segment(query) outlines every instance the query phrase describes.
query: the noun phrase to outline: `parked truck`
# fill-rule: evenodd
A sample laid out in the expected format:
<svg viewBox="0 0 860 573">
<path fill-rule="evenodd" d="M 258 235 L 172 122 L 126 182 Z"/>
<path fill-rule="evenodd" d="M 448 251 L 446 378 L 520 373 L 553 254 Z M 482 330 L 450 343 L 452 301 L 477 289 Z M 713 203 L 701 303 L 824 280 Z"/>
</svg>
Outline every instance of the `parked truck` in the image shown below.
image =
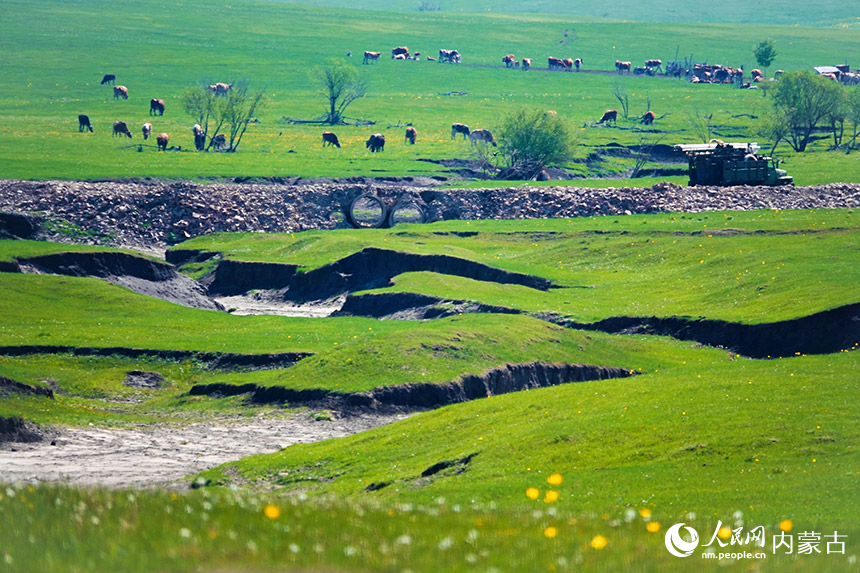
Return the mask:
<svg viewBox="0 0 860 573">
<path fill-rule="evenodd" d="M 789 176 L 785 170 L 778 168 L 779 160 L 758 154 L 760 147 L 755 143 L 726 143 L 716 139 L 707 144 L 690 144 L 676 145 L 673 150 L 686 154 L 689 162 L 689 185 L 715 185 L 720 186 L 743 185 L 765 185 L 770 186 L 793 185 L 793 177 Z"/>
</svg>

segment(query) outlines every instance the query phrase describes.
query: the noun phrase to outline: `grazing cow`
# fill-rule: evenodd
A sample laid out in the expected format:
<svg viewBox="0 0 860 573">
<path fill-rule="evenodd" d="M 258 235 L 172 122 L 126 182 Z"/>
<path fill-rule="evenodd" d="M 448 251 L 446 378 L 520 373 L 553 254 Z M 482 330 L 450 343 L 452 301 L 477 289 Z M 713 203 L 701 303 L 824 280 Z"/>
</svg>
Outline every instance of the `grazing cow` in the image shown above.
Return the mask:
<svg viewBox="0 0 860 573">
<path fill-rule="evenodd" d="M 514 61 L 515 63 L 516 58 L 514 54 L 508 54 L 503 57 L 502 62 L 505 64 L 506 68 L 510 68 L 514 66 Z"/>
<path fill-rule="evenodd" d="M 645 61 L 645 64 L 646 68 L 654 69 L 658 69 L 662 70 L 662 60 L 658 59 L 650 59 Z"/>
<path fill-rule="evenodd" d="M 640 118 L 642 124 L 646 125 L 650 125 L 654 122 L 655 116 L 654 112 L 649 110 Z"/>
<path fill-rule="evenodd" d="M 368 64 L 372 62 L 376 62 L 380 57 L 381 53 L 377 52 L 365 51 L 364 53 L 363 64 Z"/>
<path fill-rule="evenodd" d="M 459 123 L 453 123 L 451 129 L 451 138 L 454 139 L 457 134 L 462 134 L 464 140 L 470 135 L 470 131 L 469 126 Z"/>
<path fill-rule="evenodd" d="M 169 140 L 169 135 L 166 133 L 162 133 L 157 136 L 157 146 L 160 151 L 166 151 Z"/>
<path fill-rule="evenodd" d="M 470 140 L 473 145 L 480 141 L 486 143 L 488 143 L 496 147 L 497 145 L 492 134 L 489 130 L 483 129 L 477 129 L 472 131 L 469 136 Z"/>
<path fill-rule="evenodd" d="M 384 135 L 379 133 L 375 133 L 370 136 L 366 143 L 366 146 L 371 152 L 384 151 L 385 139 Z"/>
<path fill-rule="evenodd" d="M 601 118 L 598 122 L 598 124 L 603 124 L 604 122 L 609 123 L 616 123 L 617 116 L 618 110 L 612 109 L 604 112 L 603 116 Z"/>
<path fill-rule="evenodd" d="M 78 117 L 79 121 L 79 132 L 84 132 L 88 130 L 89 132 L 93 132 L 93 128 L 91 124 L 88 116 L 80 113 Z"/>
<path fill-rule="evenodd" d="M 213 91 L 216 95 L 224 95 L 228 92 L 232 90 L 233 84 L 229 84 L 221 82 L 216 83 L 208 85 L 208 88 Z"/>
<path fill-rule="evenodd" d="M 783 71 L 785 70 L 779 69 L 774 72 L 774 78 L 778 78 L 782 76 L 785 72 Z"/>
<path fill-rule="evenodd" d="M 205 133 L 202 128 L 199 124 L 195 124 L 192 128 L 194 136 L 195 148 L 199 151 L 203 151 L 205 147 Z"/>
<path fill-rule="evenodd" d="M 212 147 L 217 151 L 221 151 L 226 149 L 227 145 L 226 138 L 224 134 L 219 134 L 212 138 L 211 143 Z"/>
<path fill-rule="evenodd" d="M 109 83 L 113 85 L 115 85 L 116 76 L 113 74 L 105 74 L 102 79 L 100 85 L 104 85 Z"/>
<path fill-rule="evenodd" d="M 573 69 L 574 65 L 574 60 L 570 58 L 568 58 L 562 60 L 564 68 L 564 69 L 569 70 Z"/>
<path fill-rule="evenodd" d="M 631 61 L 623 61 L 615 60 L 615 68 L 619 74 L 625 71 L 630 72 L 631 68 Z"/>
<path fill-rule="evenodd" d="M 581 58 L 576 58 L 573 63 L 574 63 L 574 66 L 577 72 L 580 71 L 582 64 L 583 63 Z"/>
<path fill-rule="evenodd" d="M 142 130 L 143 138 L 144 140 L 148 140 L 148 138 L 151 134 L 152 130 L 152 124 L 150 123 L 144 123 L 142 126 Z"/>
<path fill-rule="evenodd" d="M 531 67 L 532 63 L 532 59 L 530 58 L 523 58 L 521 64 L 521 69 L 523 70 L 527 70 Z"/>
<path fill-rule="evenodd" d="M 392 58 L 394 58 L 399 55 L 405 56 L 402 59 L 409 56 L 409 51 L 407 47 L 403 46 L 394 48 L 391 52 Z"/>
<path fill-rule="evenodd" d="M 121 86 L 114 86 L 113 91 L 114 99 L 123 98 L 121 99 L 128 100 L 128 90 L 125 86 L 119 85 Z"/>
<path fill-rule="evenodd" d="M 120 136 L 125 135 L 129 138 L 132 138 L 132 135 L 127 126 L 125 122 L 121 121 L 114 121 L 113 128 L 112 137 Z"/>
<path fill-rule="evenodd" d="M 439 54 L 439 62 L 441 63 L 445 62 L 452 63 L 461 63 L 461 56 L 457 50 L 450 50 L 440 49 Z"/>
<path fill-rule="evenodd" d="M 548 57 L 548 66 L 549 70 L 560 69 L 564 69 L 564 63 L 561 59 L 553 57 Z"/>
<path fill-rule="evenodd" d="M 547 171 L 545 170 L 541 170 L 537 175 L 535 178 L 536 181 L 547 181 L 551 179 L 551 178 Z"/>
<path fill-rule="evenodd" d="M 150 104 L 150 109 L 149 111 L 150 115 L 159 115 L 163 116 L 165 108 L 165 104 L 164 100 L 158 99 L 151 99 Z"/>
<path fill-rule="evenodd" d="M 754 69 L 752 70 L 751 71 L 751 75 L 753 78 L 754 79 L 757 77 L 763 77 L 763 74 L 760 69 Z"/>
<path fill-rule="evenodd" d="M 338 148 L 342 147 L 341 146 L 337 137 L 335 133 L 331 132 L 323 132 L 322 134 L 323 148 L 327 145 L 331 146 L 332 144 Z"/>
<path fill-rule="evenodd" d="M 417 132 L 415 128 L 410 126 L 406 128 L 405 135 L 405 141 L 409 142 L 412 145 L 414 145 L 417 137 Z"/>
</svg>

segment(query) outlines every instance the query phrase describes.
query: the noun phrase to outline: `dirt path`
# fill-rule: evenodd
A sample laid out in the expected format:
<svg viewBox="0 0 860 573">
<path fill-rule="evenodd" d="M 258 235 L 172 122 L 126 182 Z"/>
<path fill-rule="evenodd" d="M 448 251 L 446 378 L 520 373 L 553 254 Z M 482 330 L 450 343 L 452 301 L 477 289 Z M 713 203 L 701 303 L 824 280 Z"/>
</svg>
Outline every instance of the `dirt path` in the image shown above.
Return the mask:
<svg viewBox="0 0 860 573">
<path fill-rule="evenodd" d="M 274 452 L 289 445 L 345 436 L 402 419 L 405 415 L 369 415 L 323 421 L 314 420 L 307 412 L 286 416 L 265 415 L 247 419 L 192 424 L 184 427 L 150 426 L 127 430 L 96 428 L 64 429 L 56 439 L 33 444 L 11 443 L 0 445 L 0 482 L 62 482 L 75 485 L 100 485 L 112 487 L 147 487 L 171 485 L 184 476 L 253 454 Z"/>
</svg>

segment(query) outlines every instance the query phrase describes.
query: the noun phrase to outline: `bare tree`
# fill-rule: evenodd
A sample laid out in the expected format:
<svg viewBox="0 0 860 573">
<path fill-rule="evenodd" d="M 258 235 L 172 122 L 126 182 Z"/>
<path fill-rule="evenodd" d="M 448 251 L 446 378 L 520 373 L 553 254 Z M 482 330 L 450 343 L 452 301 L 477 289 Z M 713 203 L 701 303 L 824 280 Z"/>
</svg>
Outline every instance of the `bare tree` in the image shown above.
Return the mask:
<svg viewBox="0 0 860 573">
<path fill-rule="evenodd" d="M 219 95 L 205 84 L 187 89 L 183 97 L 183 108 L 201 126 L 203 133 L 203 141 L 209 142 L 205 148 L 207 152 L 211 148 L 216 137 L 223 132 L 228 151 L 235 152 L 240 144 L 249 124 L 253 121 L 257 112 L 264 100 L 263 91 L 250 93 L 247 81 L 232 82 L 233 87 L 225 94 Z"/>
<path fill-rule="evenodd" d="M 349 105 L 366 94 L 366 84 L 359 76 L 358 69 L 341 59 L 330 59 L 326 65 L 314 68 L 311 73 L 312 79 L 319 89 L 320 94 L 326 98 L 328 106 L 327 114 L 323 122 L 333 125 L 345 123 L 344 113 Z"/>
<path fill-rule="evenodd" d="M 640 136 L 637 155 L 635 157 L 634 168 L 630 176 L 631 179 L 640 177 L 643 168 L 646 163 L 651 160 L 651 153 L 654 147 L 662 141 L 663 137 L 655 139 L 650 139 L 643 135 L 644 136 Z"/>
<path fill-rule="evenodd" d="M 692 113 L 687 115 L 691 131 L 704 143 L 708 143 L 712 137 L 712 131 L 713 113 L 706 115 L 697 107 L 695 107 Z"/>
<path fill-rule="evenodd" d="M 228 145 L 228 150 L 235 153 L 249 125 L 255 118 L 258 108 L 263 104 L 264 96 L 262 91 L 249 93 L 247 82 L 238 82 L 225 96 L 225 102 L 223 108 L 223 114 L 224 122 L 227 127 Z"/>
<path fill-rule="evenodd" d="M 614 97 L 618 100 L 622 108 L 624 118 L 628 120 L 629 98 L 625 87 L 623 86 L 616 79 L 614 86 L 613 93 Z"/>
</svg>

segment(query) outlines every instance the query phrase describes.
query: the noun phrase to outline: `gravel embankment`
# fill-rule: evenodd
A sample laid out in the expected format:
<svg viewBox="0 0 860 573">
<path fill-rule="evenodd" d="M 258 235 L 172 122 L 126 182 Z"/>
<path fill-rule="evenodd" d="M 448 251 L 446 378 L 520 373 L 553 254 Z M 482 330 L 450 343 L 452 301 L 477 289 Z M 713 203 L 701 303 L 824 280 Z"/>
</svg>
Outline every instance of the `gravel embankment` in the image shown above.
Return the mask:
<svg viewBox="0 0 860 573">
<path fill-rule="evenodd" d="M 460 219 L 545 218 L 681 211 L 835 208 L 860 208 L 860 184 L 831 184 L 812 187 L 736 187 L 732 188 L 684 187 L 666 183 L 643 189 L 620 188 L 600 189 L 561 187 L 478 189 L 436 189 L 384 182 L 358 183 L 315 182 L 300 184 L 197 184 L 185 182 L 105 182 L 0 180 L 0 211 L 44 214 L 51 221 L 67 221 L 73 232 L 50 232 L 45 238 L 126 246 L 142 249 L 161 249 L 173 242 L 216 231 L 252 231 L 287 232 L 335 227 L 339 223 L 331 216 L 358 193 L 372 191 L 389 203 L 408 193 L 436 219 Z"/>
</svg>

